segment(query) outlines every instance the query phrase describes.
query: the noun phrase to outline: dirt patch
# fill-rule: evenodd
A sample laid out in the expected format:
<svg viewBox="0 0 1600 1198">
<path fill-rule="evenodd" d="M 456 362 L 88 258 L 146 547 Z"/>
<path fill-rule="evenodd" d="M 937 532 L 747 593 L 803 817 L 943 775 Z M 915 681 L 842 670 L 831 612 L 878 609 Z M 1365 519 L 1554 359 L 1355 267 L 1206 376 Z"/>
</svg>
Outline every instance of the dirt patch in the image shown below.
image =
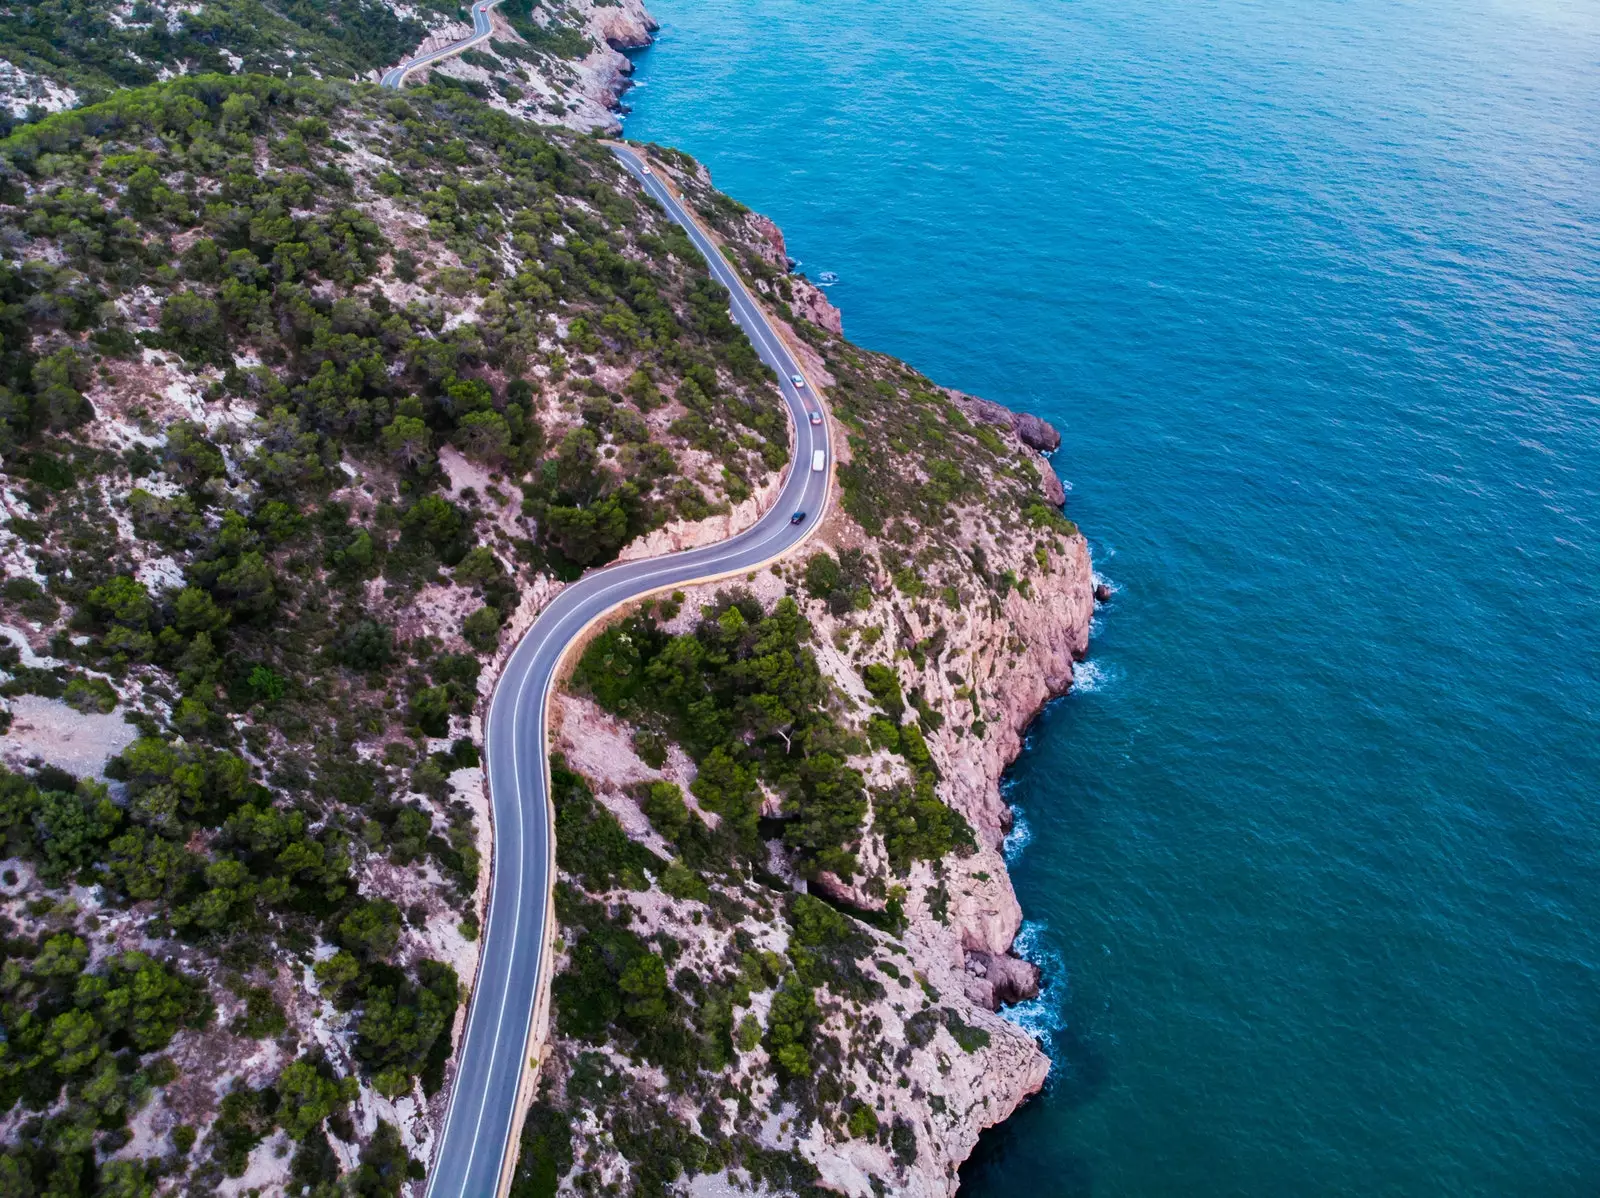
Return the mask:
<svg viewBox="0 0 1600 1198">
<path fill-rule="evenodd" d="M 12 765 L 26 765 L 36 761 L 51 765 L 76 775 L 103 778 L 106 763 L 133 742 L 138 734 L 136 727 L 123 721 L 121 712 L 84 714 L 62 702 L 33 695 L 21 695 L 10 701 L 13 720 L 10 729 L 0 740 L 0 759 Z"/>
</svg>

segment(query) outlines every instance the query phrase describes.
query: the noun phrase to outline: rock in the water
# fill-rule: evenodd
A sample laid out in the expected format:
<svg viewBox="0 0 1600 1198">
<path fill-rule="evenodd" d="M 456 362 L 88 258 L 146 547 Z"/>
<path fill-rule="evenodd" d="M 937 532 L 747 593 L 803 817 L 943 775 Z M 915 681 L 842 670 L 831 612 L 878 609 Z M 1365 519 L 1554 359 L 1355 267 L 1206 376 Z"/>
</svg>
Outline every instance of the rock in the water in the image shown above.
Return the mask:
<svg viewBox="0 0 1600 1198">
<path fill-rule="evenodd" d="M 1037 450 L 1044 453 L 1054 452 L 1061 444 L 1061 434 L 1048 422 L 1037 416 L 1026 413 L 1015 413 L 1014 418 L 1014 427 L 1017 434 L 1024 443 Z"/>
<path fill-rule="evenodd" d="M 970 416 L 983 422 L 1010 429 L 1024 444 L 1041 453 L 1054 452 L 1061 444 L 1061 435 L 1048 421 L 1028 413 L 1017 413 L 997 403 L 950 389 L 944 391 Z"/>
<path fill-rule="evenodd" d="M 964 988 L 970 1000 L 997 1011 L 1002 1007 L 1037 997 L 1040 986 L 1040 969 L 1032 963 L 1009 954 L 994 954 L 978 950 L 969 950 L 966 955 L 967 982 Z"/>
<path fill-rule="evenodd" d="M 1094 591 L 1094 597 L 1097 603 L 1105 603 L 1112 597 L 1112 589 L 1105 583 L 1101 582 L 1096 585 Z"/>
</svg>

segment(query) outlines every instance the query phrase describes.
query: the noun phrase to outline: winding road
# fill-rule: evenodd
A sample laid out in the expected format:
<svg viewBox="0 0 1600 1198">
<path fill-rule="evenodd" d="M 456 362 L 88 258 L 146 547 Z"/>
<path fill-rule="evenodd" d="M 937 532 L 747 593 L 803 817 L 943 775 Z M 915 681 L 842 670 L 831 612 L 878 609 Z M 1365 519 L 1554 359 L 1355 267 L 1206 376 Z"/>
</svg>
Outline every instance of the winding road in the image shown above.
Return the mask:
<svg viewBox="0 0 1600 1198">
<path fill-rule="evenodd" d="M 658 558 L 619 563 L 591 572 L 558 593 L 513 650 L 491 700 L 483 733 L 493 826 L 492 877 L 480 961 L 443 1130 L 430 1170 L 427 1198 L 483 1198 L 504 1191 L 515 1163 L 510 1142 L 527 1071 L 536 1003 L 548 1000 L 547 954 L 555 868 L 547 748 L 547 705 L 564 656 L 585 630 L 621 603 L 656 591 L 754 570 L 797 546 L 818 522 L 826 504 L 832 465 L 826 418 L 813 425 L 810 412 L 822 410 L 809 388 L 792 381 L 803 376 L 800 367 L 710 237 L 633 149 L 613 143 L 611 150 L 644 190 L 686 232 L 730 297 L 730 311 L 763 361 L 774 370 L 795 431 L 790 464 L 776 503 L 755 525 L 723 542 Z M 409 71 L 473 45 L 488 35 L 490 8 L 499 0 L 481 0 L 473 6 L 475 36 L 400 64 L 383 75 L 384 86 L 399 87 Z M 816 452 L 822 452 L 825 469 L 812 469 Z M 807 513 L 802 523 L 790 523 L 795 511 Z"/>
<path fill-rule="evenodd" d="M 490 10 L 498 4 L 500 0 L 476 0 L 472 7 L 474 33 L 468 37 L 407 60 L 385 72 L 380 79 L 381 87 L 400 88 L 410 72 L 431 63 L 460 53 L 478 44 L 490 36 L 491 30 Z"/>
</svg>

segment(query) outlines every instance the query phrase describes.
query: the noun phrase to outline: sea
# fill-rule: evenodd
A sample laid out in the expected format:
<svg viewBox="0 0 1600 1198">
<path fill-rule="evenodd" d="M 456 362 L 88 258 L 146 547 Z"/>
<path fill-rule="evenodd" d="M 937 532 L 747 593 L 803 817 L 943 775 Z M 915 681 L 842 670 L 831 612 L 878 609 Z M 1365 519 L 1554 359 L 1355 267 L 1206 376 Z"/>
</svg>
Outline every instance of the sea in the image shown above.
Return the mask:
<svg viewBox="0 0 1600 1198">
<path fill-rule="evenodd" d="M 902 357 L 938 381 L 1051 419 L 1065 438 L 1054 460 L 1111 595 L 1073 692 L 1044 710 L 1006 784 L 1019 817 L 1007 851 L 1027 922 L 1020 946 L 1049 972 L 1042 998 L 1015 1011 L 1054 1057 L 1047 1090 L 983 1140 L 960 1177 L 969 1198 L 1457 1195 L 1600 1196 L 1600 4 L 1593 0 L 650 0 L 661 39 L 639 55 L 626 135 L 680 147 L 707 163 L 719 187 L 778 221 L 804 274 L 824 278 L 854 341 Z"/>
</svg>

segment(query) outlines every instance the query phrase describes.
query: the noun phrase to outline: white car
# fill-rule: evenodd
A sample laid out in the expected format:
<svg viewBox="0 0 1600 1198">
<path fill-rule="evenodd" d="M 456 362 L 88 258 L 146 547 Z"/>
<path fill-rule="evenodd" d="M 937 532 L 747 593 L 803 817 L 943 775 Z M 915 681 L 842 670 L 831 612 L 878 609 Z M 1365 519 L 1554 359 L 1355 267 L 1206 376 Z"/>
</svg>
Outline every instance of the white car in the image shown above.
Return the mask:
<svg viewBox="0 0 1600 1198">
<path fill-rule="evenodd" d="M 651 176 L 653 172 L 651 170 L 647 165 L 641 165 L 641 170 L 644 175 Z"/>
<path fill-rule="evenodd" d="M 790 381 L 797 389 L 805 387 L 805 381 L 802 375 L 796 373 L 790 375 Z"/>
</svg>

